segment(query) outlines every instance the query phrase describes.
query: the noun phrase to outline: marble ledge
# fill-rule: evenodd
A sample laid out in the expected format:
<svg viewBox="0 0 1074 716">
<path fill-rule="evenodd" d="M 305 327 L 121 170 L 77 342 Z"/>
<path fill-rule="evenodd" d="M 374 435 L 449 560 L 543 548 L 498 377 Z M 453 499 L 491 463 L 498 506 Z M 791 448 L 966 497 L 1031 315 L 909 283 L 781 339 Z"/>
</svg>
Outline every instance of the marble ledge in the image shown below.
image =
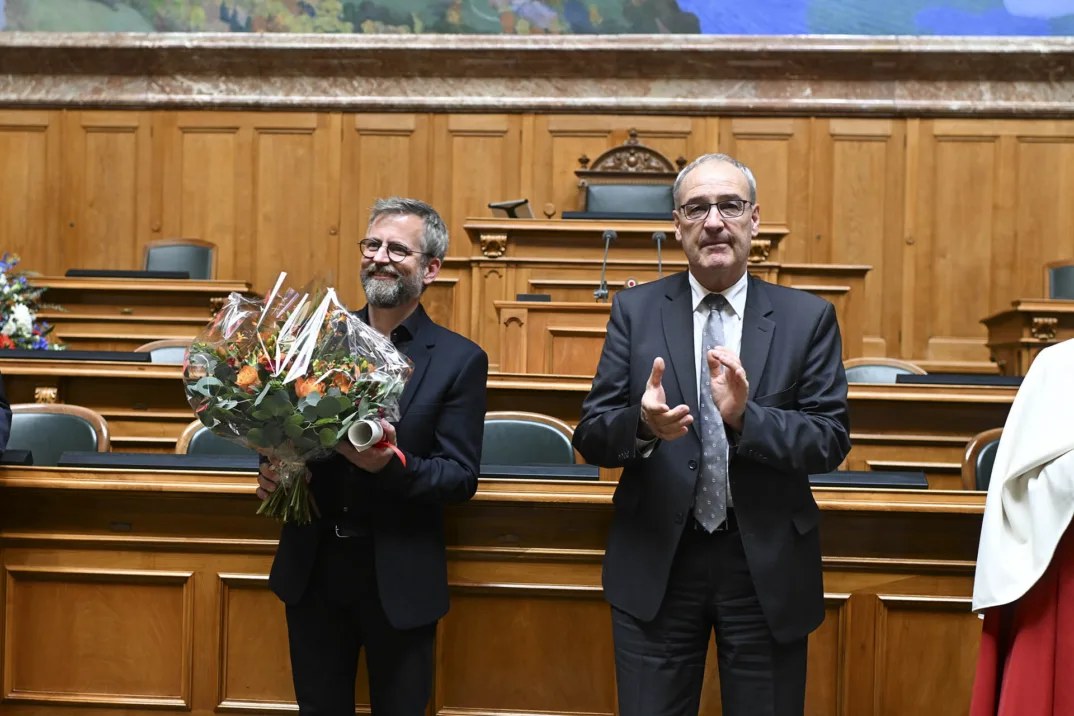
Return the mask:
<svg viewBox="0 0 1074 716">
<path fill-rule="evenodd" d="M 789 76 L 817 79 L 906 79 L 919 78 L 1048 82 L 1074 75 L 1074 38 L 970 38 L 826 36 L 782 37 L 695 36 L 691 35 L 534 37 L 418 35 L 161 34 L 29 33 L 0 33 L 0 75 L 74 74 L 123 76 L 189 74 L 240 76 L 528 78 L 532 77 L 666 79 L 777 79 Z"/>
<path fill-rule="evenodd" d="M 709 79 L 705 81 L 614 79 L 411 78 L 239 77 L 209 77 L 201 75 L 146 76 L 40 75 L 24 76 L 0 74 L 0 106 L 24 108 L 262 110 L 477 112 L 600 112 L 662 114 L 717 114 L 923 116 L 1074 117 L 1074 80 L 1046 83 L 887 81 L 858 82 L 791 79 L 759 81 Z"/>
</svg>

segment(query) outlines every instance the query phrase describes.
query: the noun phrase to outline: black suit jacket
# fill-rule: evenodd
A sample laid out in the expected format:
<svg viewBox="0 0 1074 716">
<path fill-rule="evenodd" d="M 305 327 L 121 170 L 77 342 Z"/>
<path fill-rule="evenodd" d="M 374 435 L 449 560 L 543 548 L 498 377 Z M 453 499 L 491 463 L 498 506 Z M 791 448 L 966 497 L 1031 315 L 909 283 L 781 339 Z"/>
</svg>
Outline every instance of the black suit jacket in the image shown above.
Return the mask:
<svg viewBox="0 0 1074 716">
<path fill-rule="evenodd" d="M 2 377 L 0 377 L 0 456 L 5 451 L 10 435 L 12 416 L 10 405 L 3 386 Z"/>
<path fill-rule="evenodd" d="M 311 490 L 324 517 L 304 526 L 285 524 L 270 575 L 270 587 L 287 604 L 296 604 L 306 591 L 321 539 L 336 539 L 329 515 L 338 512 L 339 480 L 359 480 L 368 505 L 367 516 L 374 540 L 377 588 L 388 620 L 397 629 L 407 629 L 431 623 L 443 616 L 449 608 L 443 505 L 468 500 L 477 490 L 486 403 L 488 359 L 483 349 L 465 338 L 434 323 L 420 307 L 413 321 L 414 333 L 407 354 L 415 368 L 400 401 L 402 419 L 396 424 L 398 446 L 407 459 L 405 468 L 396 457 L 379 473 L 364 472 L 339 455 L 311 466 Z"/>
<path fill-rule="evenodd" d="M 841 341 L 833 305 L 810 294 L 749 277 L 740 357 L 750 385 L 742 435 L 731 435 L 730 488 L 748 564 L 764 613 L 776 640 L 784 642 L 803 637 L 820 625 L 824 614 L 818 508 L 812 496 L 807 475 L 835 470 L 850 451 L 846 380 L 841 357 Z M 625 468 L 614 495 L 615 511 L 604 562 L 604 590 L 612 605 L 646 622 L 656 615 L 665 593 L 670 567 L 682 532 L 690 519 L 701 449 L 697 420 L 699 368 L 694 355 L 691 293 L 686 272 L 618 293 L 612 306 L 605 344 L 573 443 L 589 463 Z M 647 459 L 636 450 L 641 400 L 656 356 L 665 358 L 664 386 L 669 407 L 687 403 L 695 420 L 687 435 L 674 441 L 659 441 Z"/>
</svg>

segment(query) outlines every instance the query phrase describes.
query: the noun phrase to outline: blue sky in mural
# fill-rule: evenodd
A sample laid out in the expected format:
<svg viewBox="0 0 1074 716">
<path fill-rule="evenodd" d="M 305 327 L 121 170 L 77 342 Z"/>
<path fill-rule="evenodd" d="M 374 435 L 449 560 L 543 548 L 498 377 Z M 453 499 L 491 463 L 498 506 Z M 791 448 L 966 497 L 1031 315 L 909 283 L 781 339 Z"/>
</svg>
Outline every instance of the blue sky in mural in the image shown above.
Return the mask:
<svg viewBox="0 0 1074 716">
<path fill-rule="evenodd" d="M 734 2 L 727 0 L 0 0 L 0 29 L 40 31 L 297 32 L 400 32 L 506 34 L 588 34 L 689 33 L 754 35 L 955 35 L 1004 36 L 1074 35 L 1074 0 L 749 0 Z"/>
</svg>

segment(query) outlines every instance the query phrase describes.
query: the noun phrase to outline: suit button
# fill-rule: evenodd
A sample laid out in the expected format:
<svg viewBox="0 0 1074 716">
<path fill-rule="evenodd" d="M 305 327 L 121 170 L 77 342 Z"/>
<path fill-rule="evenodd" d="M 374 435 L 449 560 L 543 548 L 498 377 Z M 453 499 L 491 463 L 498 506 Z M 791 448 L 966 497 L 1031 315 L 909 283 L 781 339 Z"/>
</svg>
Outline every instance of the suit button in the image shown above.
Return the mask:
<svg viewBox="0 0 1074 716">
<path fill-rule="evenodd" d="M 682 524 L 684 520 L 684 516 L 682 512 L 680 512 L 676 514 L 675 519 L 676 524 Z"/>
<path fill-rule="evenodd" d="M 691 459 L 688 463 L 688 468 L 691 470 L 696 470 L 698 466 L 698 465 L 697 461 Z"/>
</svg>

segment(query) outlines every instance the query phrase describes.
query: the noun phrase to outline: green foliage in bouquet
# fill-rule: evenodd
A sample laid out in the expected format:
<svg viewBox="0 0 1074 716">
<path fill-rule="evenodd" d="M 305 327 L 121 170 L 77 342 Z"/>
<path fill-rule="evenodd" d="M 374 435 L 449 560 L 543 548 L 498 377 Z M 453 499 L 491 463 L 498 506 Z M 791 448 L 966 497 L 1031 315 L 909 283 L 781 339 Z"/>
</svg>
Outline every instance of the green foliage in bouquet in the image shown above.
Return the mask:
<svg viewBox="0 0 1074 716">
<path fill-rule="evenodd" d="M 263 502 L 257 513 L 300 523 L 311 521 L 306 461 L 331 455 L 354 421 L 378 418 L 391 419 L 409 376 L 409 362 L 394 366 L 374 363 L 375 350 L 367 350 L 368 357 L 355 350 L 356 318 L 343 310 L 326 315 L 316 353 L 303 374 L 296 376 L 275 366 L 277 327 L 233 332 L 232 336 L 194 342 L 188 352 L 184 373 L 187 396 L 199 420 L 217 434 L 250 447 L 270 457 L 280 473 L 280 487 Z"/>
</svg>

